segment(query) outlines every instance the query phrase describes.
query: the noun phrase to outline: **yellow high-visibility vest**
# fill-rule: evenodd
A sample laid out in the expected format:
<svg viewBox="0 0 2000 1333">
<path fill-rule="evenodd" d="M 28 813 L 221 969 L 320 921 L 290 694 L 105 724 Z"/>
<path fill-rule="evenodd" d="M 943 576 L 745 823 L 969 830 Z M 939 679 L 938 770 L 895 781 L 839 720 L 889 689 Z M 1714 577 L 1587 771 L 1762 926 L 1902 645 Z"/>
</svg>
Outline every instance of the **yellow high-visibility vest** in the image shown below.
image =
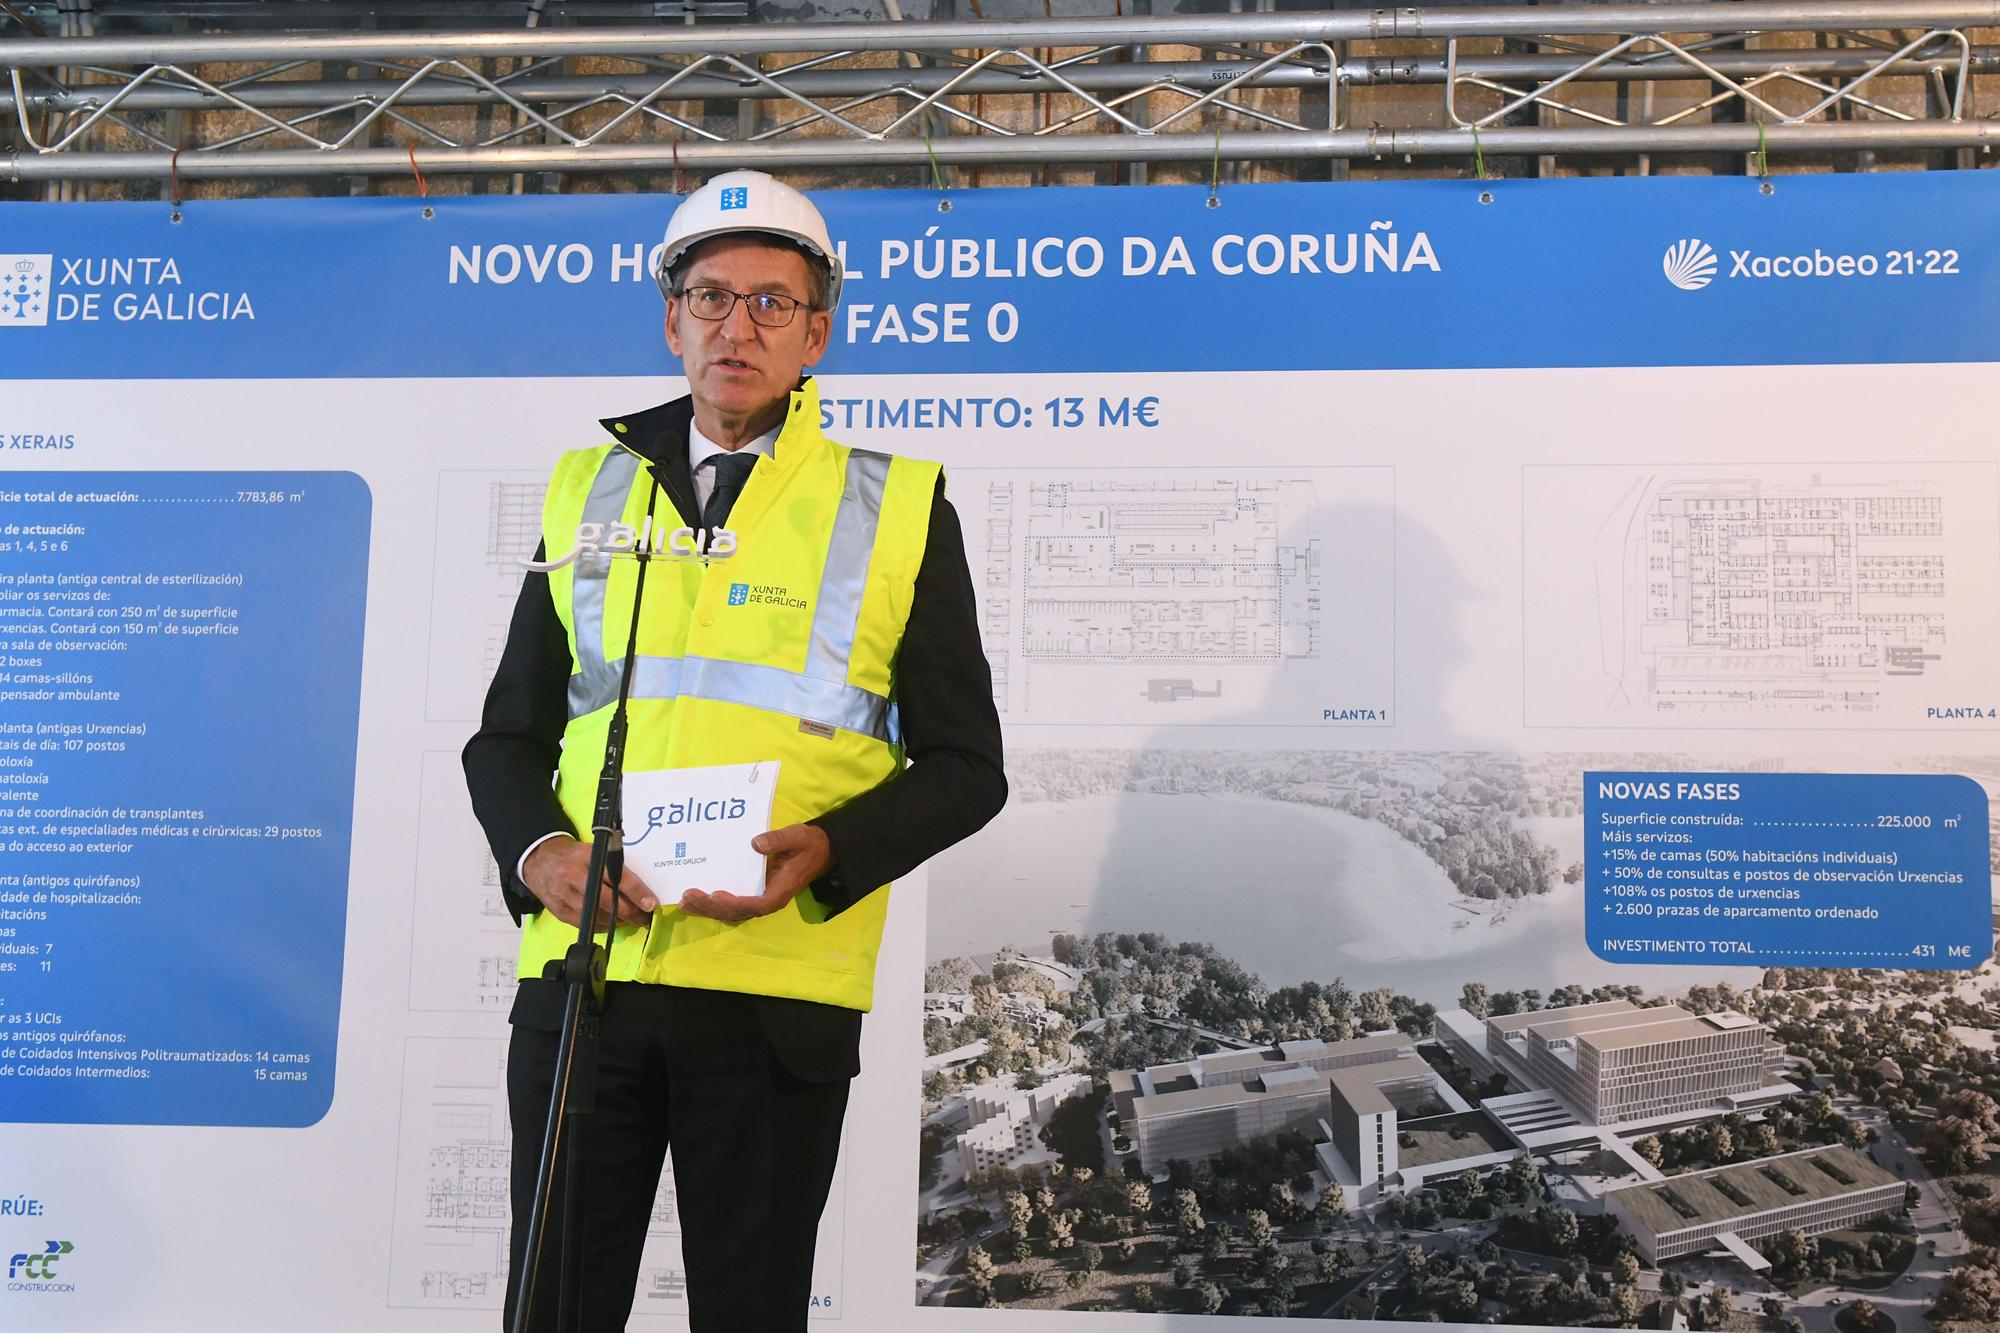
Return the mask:
<svg viewBox="0 0 2000 1333">
<path fill-rule="evenodd" d="M 754 467 L 730 514 L 738 549 L 726 559 L 650 561 L 644 588 L 624 771 L 781 761 L 772 817 L 774 828 L 808 820 L 879 784 L 904 765 L 892 676 L 928 534 L 938 464 L 847 448 L 822 435 L 817 389 L 810 379 L 793 395 L 772 455 Z M 617 926 L 608 959 L 608 978 L 788 997 L 867 1010 L 888 895 L 878 889 L 833 917 L 807 890 L 782 911 L 737 925 L 691 916 L 663 903 L 645 926 Z M 588 836 L 607 734 L 626 654 L 637 560 L 585 553 L 549 575 L 550 593 L 567 635 L 574 665 L 556 791 L 579 836 Z M 654 529 L 680 521 L 641 457 L 620 443 L 564 454 L 549 485 L 542 521 L 547 560 L 558 561 L 576 549 L 579 524 L 644 526 L 650 499 Z M 542 910 L 524 928 L 517 975 L 536 978 L 577 939 L 577 930 Z"/>
</svg>

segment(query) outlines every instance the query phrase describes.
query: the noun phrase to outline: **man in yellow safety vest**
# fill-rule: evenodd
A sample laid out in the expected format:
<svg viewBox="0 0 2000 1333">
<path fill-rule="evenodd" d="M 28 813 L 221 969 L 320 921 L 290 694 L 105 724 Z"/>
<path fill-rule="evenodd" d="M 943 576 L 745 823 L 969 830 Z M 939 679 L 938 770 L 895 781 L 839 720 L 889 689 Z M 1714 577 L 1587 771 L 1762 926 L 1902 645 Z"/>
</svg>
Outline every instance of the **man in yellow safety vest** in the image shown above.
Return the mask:
<svg viewBox="0 0 2000 1333">
<path fill-rule="evenodd" d="M 759 172 L 727 172 L 688 197 L 669 221 L 660 264 L 669 349 L 682 360 L 690 396 L 604 423 L 607 440 L 559 459 L 545 501 L 540 569 L 526 578 L 481 722 L 463 756 L 474 807 L 503 870 L 503 895 L 523 929 L 507 1080 L 513 1131 L 513 1263 L 519 1272 L 560 1025 L 563 987 L 542 971 L 578 938 L 597 775 L 631 636 L 636 560 L 605 558 L 578 534 L 688 526 L 728 558 L 649 561 L 637 628 L 625 772 L 777 763 L 771 828 L 751 842 L 767 866 L 761 896 L 693 889 L 666 903 L 628 869 L 611 931 L 594 1128 L 586 1161 L 585 1330 L 625 1326 L 664 1154 L 672 1151 L 692 1329 L 748 1333 L 805 1328 L 817 1225 L 830 1185 L 892 880 L 984 825 L 1005 801 L 1000 735 L 958 523 L 936 464 L 844 447 L 824 436 L 816 386 L 805 373 L 826 352 L 843 274 L 821 215 L 802 194 Z M 536 1292 L 536 1327 L 554 1328 L 554 1265 Z M 560 1177 L 546 1253 L 561 1252 Z"/>
</svg>

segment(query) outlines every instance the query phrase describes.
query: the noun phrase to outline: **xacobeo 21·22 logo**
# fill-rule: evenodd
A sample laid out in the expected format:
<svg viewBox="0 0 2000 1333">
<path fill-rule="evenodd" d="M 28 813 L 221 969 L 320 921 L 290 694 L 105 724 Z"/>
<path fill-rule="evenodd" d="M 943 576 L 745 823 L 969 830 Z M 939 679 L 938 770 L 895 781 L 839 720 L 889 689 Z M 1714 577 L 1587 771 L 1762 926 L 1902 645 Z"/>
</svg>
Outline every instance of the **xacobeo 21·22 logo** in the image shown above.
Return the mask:
<svg viewBox="0 0 2000 1333">
<path fill-rule="evenodd" d="M 1663 258 L 1662 269 L 1667 279 L 1676 287 L 1688 291 L 1695 291 L 1707 287 L 1714 278 L 1718 265 L 1717 253 L 1704 241 L 1690 238 L 1681 240 L 1668 248 Z"/>
</svg>

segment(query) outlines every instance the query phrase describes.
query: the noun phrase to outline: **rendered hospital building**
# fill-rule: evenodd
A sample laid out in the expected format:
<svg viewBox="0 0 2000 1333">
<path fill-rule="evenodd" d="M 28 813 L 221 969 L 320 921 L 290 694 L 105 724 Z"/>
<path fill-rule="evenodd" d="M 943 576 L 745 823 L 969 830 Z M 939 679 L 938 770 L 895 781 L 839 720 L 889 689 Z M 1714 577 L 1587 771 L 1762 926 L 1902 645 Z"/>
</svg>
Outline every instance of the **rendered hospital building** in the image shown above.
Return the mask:
<svg viewBox="0 0 2000 1333">
<path fill-rule="evenodd" d="M 1632 1148 L 1632 1137 L 1734 1112 L 1755 1112 L 1799 1090 L 1782 1077 L 1784 1051 L 1760 1022 L 1733 1010 L 1700 1015 L 1671 1004 L 1646 1007 L 1618 1000 L 1486 1017 L 1456 1009 L 1436 1015 L 1432 1037 L 1483 1084 L 1503 1075 L 1508 1088 L 1471 1106 L 1418 1050 L 1418 1038 L 1391 1031 L 1343 1041 L 1296 1040 L 1261 1049 L 1227 1051 L 1109 1076 L 1119 1126 L 1147 1171 L 1158 1176 L 1173 1161 L 1212 1157 L 1262 1136 L 1293 1129 L 1311 1136 L 1325 1177 L 1340 1184 L 1350 1208 L 1367 1208 L 1387 1190 L 1412 1190 L 1432 1176 L 1493 1167 L 1519 1155 L 1598 1147 L 1621 1159 L 1638 1182 L 1592 1189 L 1588 1206 L 1610 1213 L 1634 1234 L 1648 1263 L 1721 1248 L 1755 1269 L 1770 1266 L 1748 1243 L 1793 1227 L 1817 1236 L 1896 1209 L 1903 1198 L 1903 1183 L 1851 1149 L 1825 1146 L 1668 1178 Z"/>
<path fill-rule="evenodd" d="M 1293 1129 L 1314 1138 L 1323 1170 L 1342 1185 L 1352 1206 L 1373 1202 L 1385 1180 L 1410 1186 L 1439 1165 L 1404 1161 L 1399 1151 L 1398 1124 L 1415 1110 L 1435 1107 L 1444 1114 L 1477 1114 L 1416 1050 L 1416 1038 L 1393 1032 L 1334 1042 L 1314 1040 L 1285 1041 L 1273 1048 L 1208 1054 L 1189 1061 L 1111 1074 L 1112 1101 L 1124 1130 L 1148 1172 L 1162 1172 L 1170 1161 L 1211 1157 L 1265 1135 Z M 1454 1169 L 1504 1160 L 1518 1151 L 1501 1141 L 1462 1134 L 1470 1158 L 1453 1162 Z"/>
<path fill-rule="evenodd" d="M 1771 1266 L 1747 1244 L 1795 1228 L 1815 1237 L 1900 1208 L 1905 1190 L 1904 1182 L 1862 1155 L 1842 1146 L 1825 1146 L 1632 1185 L 1606 1192 L 1605 1207 L 1636 1237 L 1641 1257 L 1650 1265 L 1721 1246 L 1756 1270 Z"/>
<path fill-rule="evenodd" d="M 1530 1093 L 1488 1100 L 1487 1106 L 1529 1147 L 1554 1147 L 1539 1131 L 1569 1132 L 1580 1128 L 1661 1124 L 1767 1105 L 1797 1090 L 1780 1076 L 1784 1050 L 1758 1021 L 1733 1011 L 1697 1015 L 1672 1004 L 1641 1008 L 1625 999 L 1478 1019 L 1461 1009 L 1438 1014 L 1434 1034 L 1459 1061 L 1482 1079 L 1501 1072 Z"/>
<path fill-rule="evenodd" d="M 1146 1169 L 1157 1172 L 1170 1160 L 1208 1158 L 1258 1137 L 1289 1130 L 1312 1133 L 1329 1114 L 1329 1090 L 1342 1081 L 1357 1089 L 1382 1079 L 1412 1106 L 1431 1097 L 1434 1072 L 1415 1055 L 1413 1039 L 1401 1034 L 1387 1034 L 1331 1043 L 1315 1040 L 1282 1042 L 1274 1048 L 1214 1053 L 1141 1071 L 1114 1071 L 1110 1077 L 1114 1106 Z M 1344 1081 L 1341 1076 L 1355 1069 L 1366 1071 Z"/>
<path fill-rule="evenodd" d="M 1070 1073 L 1029 1091 L 996 1086 L 968 1093 L 966 1103 L 970 1128 L 955 1139 L 963 1176 L 970 1178 L 1003 1166 L 1010 1168 L 1041 1152 L 1039 1130 L 1047 1125 L 1056 1107 L 1069 1097 L 1089 1092 L 1091 1080 L 1087 1073 Z"/>
</svg>

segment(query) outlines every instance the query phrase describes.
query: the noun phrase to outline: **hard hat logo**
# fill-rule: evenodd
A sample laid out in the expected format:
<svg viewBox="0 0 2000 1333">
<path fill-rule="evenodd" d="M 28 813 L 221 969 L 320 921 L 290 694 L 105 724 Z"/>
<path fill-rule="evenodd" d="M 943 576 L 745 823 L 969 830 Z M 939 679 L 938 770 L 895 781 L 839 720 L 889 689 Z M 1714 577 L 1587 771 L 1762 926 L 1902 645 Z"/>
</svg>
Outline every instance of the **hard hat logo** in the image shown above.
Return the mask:
<svg viewBox="0 0 2000 1333">
<path fill-rule="evenodd" d="M 752 171 L 730 171 L 714 178 L 685 198 L 675 211 L 666 228 L 657 278 L 664 294 L 672 297 L 671 274 L 683 258 L 698 244 L 723 235 L 760 232 L 786 240 L 802 248 L 813 262 L 824 265 L 828 276 L 826 306 L 829 311 L 838 307 L 842 276 L 839 257 L 820 212 L 803 193 L 763 173 Z"/>
</svg>

